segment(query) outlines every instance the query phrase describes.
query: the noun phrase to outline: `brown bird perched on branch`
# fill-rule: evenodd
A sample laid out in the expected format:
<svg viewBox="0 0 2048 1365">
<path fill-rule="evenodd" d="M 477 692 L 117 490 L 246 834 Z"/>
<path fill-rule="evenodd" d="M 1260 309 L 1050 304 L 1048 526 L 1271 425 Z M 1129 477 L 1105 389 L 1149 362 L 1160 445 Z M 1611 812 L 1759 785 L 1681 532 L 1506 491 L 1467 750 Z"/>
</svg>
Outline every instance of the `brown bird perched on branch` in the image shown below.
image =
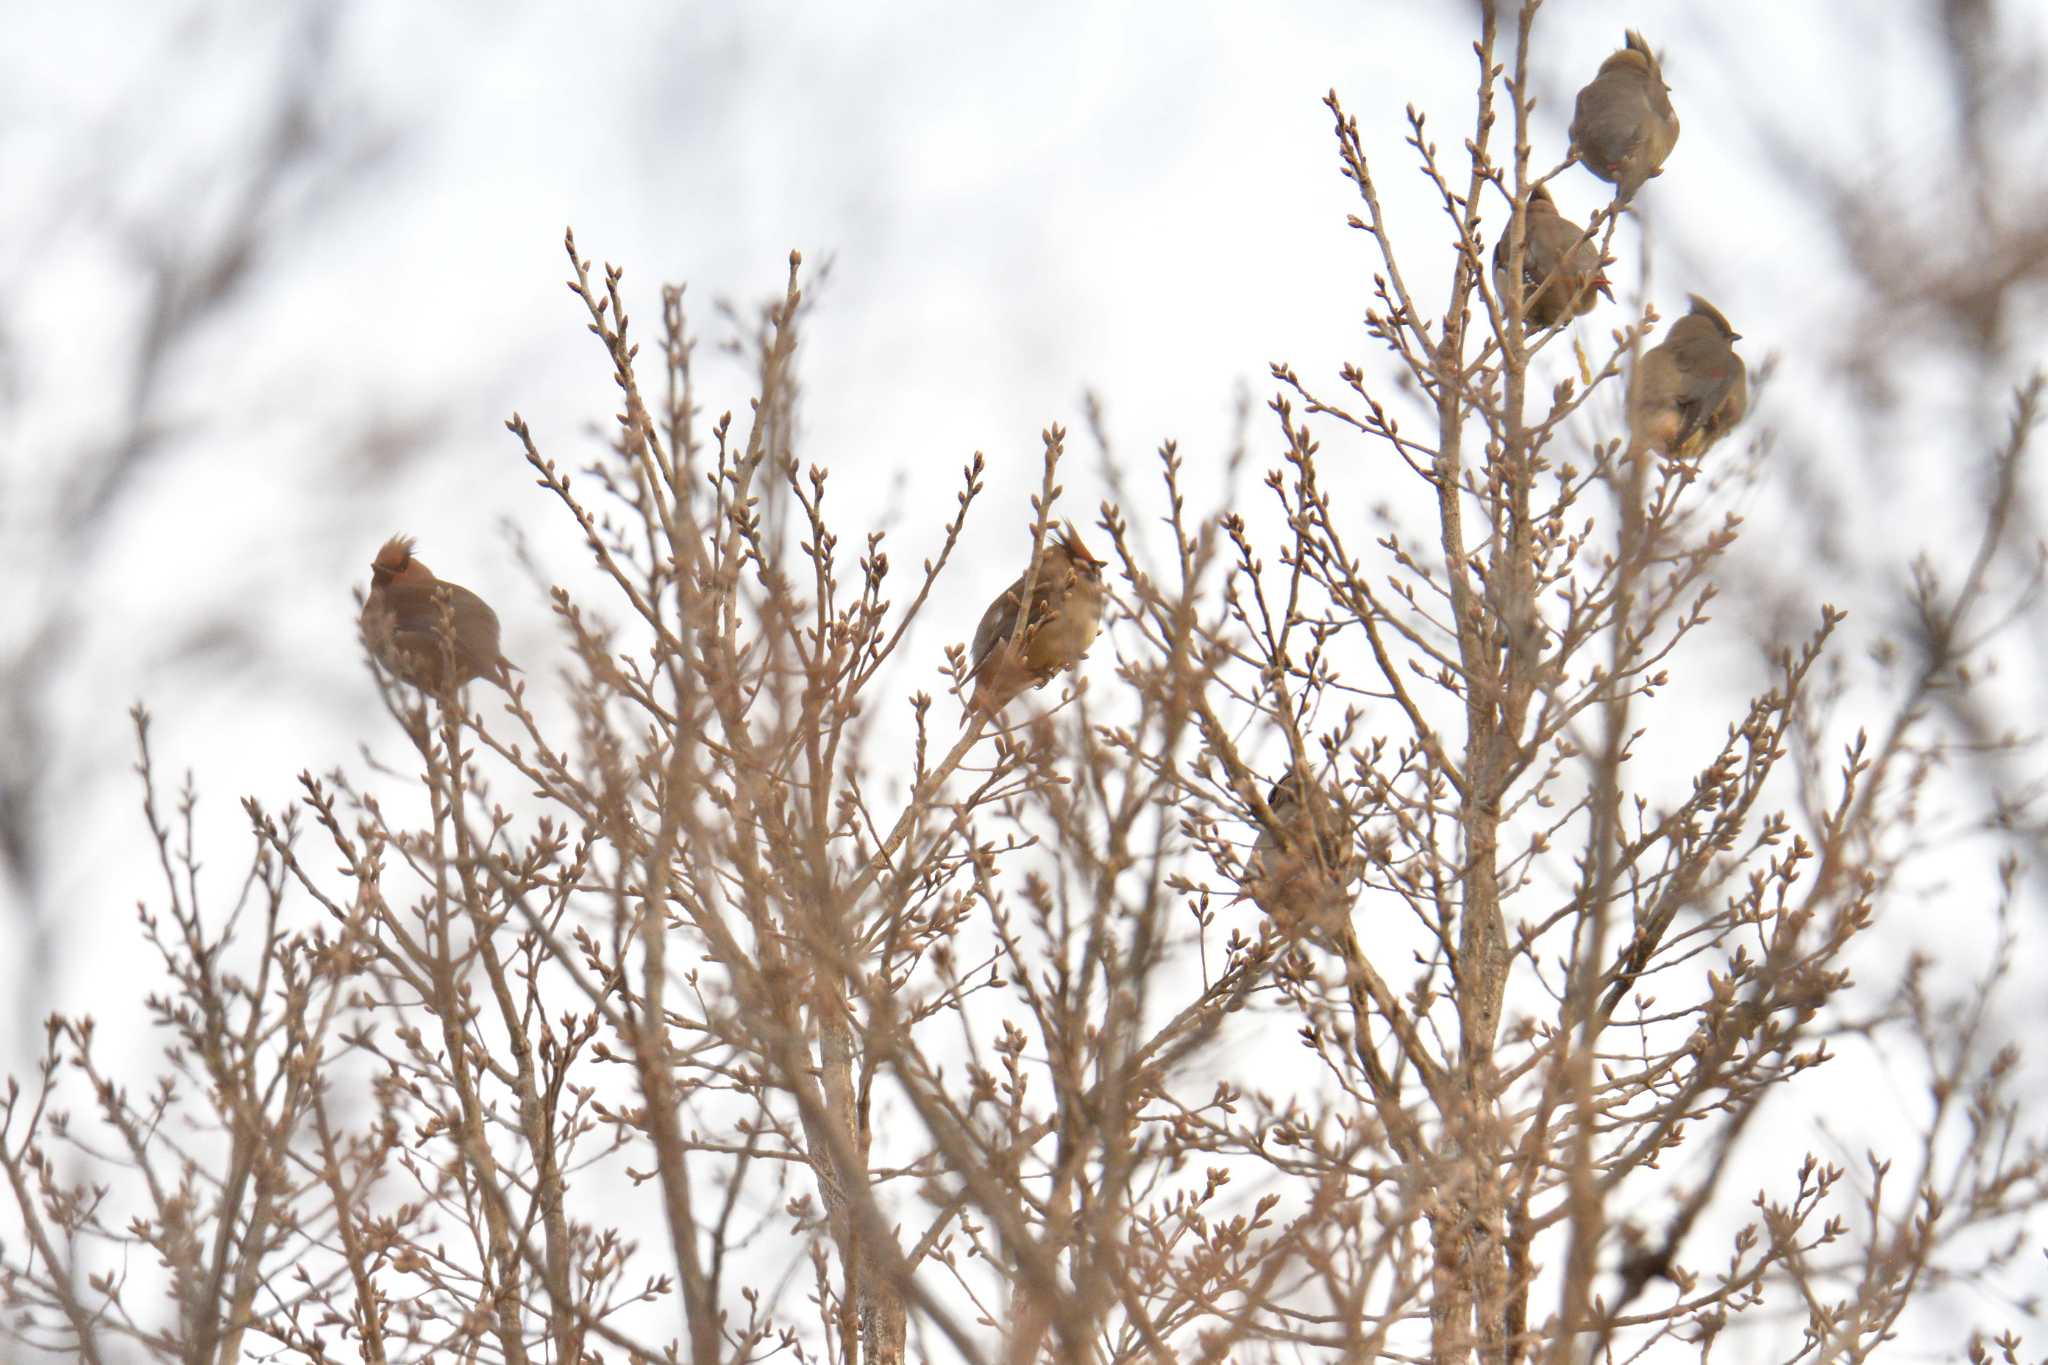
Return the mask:
<svg viewBox="0 0 2048 1365">
<path fill-rule="evenodd" d="M 1688 458 L 1703 453 L 1744 417 L 1747 404 L 1746 367 L 1731 345 L 1739 337 L 1719 311 L 1695 294 L 1690 312 L 1672 325 L 1663 342 L 1640 357 L 1631 378 L 1627 402 L 1631 450 L 1655 449 L 1669 456 Z"/>
<path fill-rule="evenodd" d="M 1297 768 L 1274 783 L 1265 800 L 1272 822 L 1263 827 L 1246 864 L 1239 898 L 1250 897 L 1285 932 L 1331 927 L 1349 916 L 1350 887 L 1363 870 L 1352 846 L 1350 820 L 1337 798 Z"/>
<path fill-rule="evenodd" d="M 1579 91 L 1569 132 L 1572 153 L 1594 176 L 1615 186 L 1618 199 L 1626 203 L 1649 178 L 1659 174 L 1681 131 L 1656 57 L 1639 32 L 1628 30 L 1623 47 L 1607 57 L 1593 81 Z"/>
<path fill-rule="evenodd" d="M 1539 184 L 1528 192 L 1520 293 L 1526 327 L 1545 328 L 1592 311 L 1602 293 L 1613 299 L 1598 247 L 1577 224 L 1561 216 L 1547 188 Z M 1496 244 L 1494 264 L 1496 286 L 1505 307 L 1512 307 L 1509 273 L 1513 225 Z"/>
<path fill-rule="evenodd" d="M 1013 582 L 985 611 L 972 642 L 973 664 L 967 676 L 976 683 L 970 707 L 992 713 L 1000 711 L 1028 684 L 1043 688 L 1058 672 L 1078 665 L 1099 632 L 1107 596 L 1102 574 L 1105 564 L 1086 549 L 1070 522 L 1052 530 L 1033 568 Z M 1019 610 L 1029 586 L 1030 608 L 1020 639 L 1017 634 Z"/>
<path fill-rule="evenodd" d="M 440 695 L 450 692 L 475 678 L 509 689 L 512 666 L 500 650 L 500 625 L 494 612 L 474 591 L 440 580 L 413 554 L 414 540 L 395 536 L 381 547 L 372 562 L 373 582 L 360 619 L 364 637 L 377 661 L 399 679 Z M 443 632 L 452 623 L 452 640 Z"/>
</svg>

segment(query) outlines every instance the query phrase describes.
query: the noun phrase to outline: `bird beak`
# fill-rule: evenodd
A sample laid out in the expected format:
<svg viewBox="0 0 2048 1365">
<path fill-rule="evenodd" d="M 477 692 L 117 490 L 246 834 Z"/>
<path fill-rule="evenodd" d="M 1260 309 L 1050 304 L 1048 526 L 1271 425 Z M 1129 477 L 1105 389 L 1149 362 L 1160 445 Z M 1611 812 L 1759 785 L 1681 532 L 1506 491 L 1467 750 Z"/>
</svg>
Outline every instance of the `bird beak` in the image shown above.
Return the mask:
<svg viewBox="0 0 2048 1365">
<path fill-rule="evenodd" d="M 1599 274 L 1594 277 L 1594 287 L 1597 292 L 1605 296 L 1610 302 L 1614 301 L 1614 296 L 1610 283 L 1604 274 Z"/>
</svg>

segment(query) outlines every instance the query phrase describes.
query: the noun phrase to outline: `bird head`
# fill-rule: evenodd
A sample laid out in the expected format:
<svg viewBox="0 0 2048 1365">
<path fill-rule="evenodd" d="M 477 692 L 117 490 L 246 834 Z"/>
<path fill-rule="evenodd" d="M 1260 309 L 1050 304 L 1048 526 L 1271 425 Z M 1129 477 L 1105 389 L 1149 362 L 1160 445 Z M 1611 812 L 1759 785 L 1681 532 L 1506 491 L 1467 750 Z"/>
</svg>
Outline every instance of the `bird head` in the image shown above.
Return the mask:
<svg viewBox="0 0 2048 1365">
<path fill-rule="evenodd" d="M 1611 70 L 1632 70 L 1641 72 L 1663 84 L 1661 73 L 1657 60 L 1645 39 L 1635 30 L 1627 30 L 1624 46 L 1611 54 L 1603 61 L 1600 70 L 1603 74 Z"/>
<path fill-rule="evenodd" d="M 373 587 L 389 587 L 402 582 L 419 581 L 431 582 L 434 578 L 427 567 L 413 556 L 414 538 L 395 535 L 381 547 L 372 561 Z"/>
<path fill-rule="evenodd" d="M 1273 845 L 1288 845 L 1297 854 L 1315 857 L 1329 870 L 1339 870 L 1349 862 L 1353 816 L 1339 794 L 1317 782 L 1304 767 L 1296 765 L 1271 785 L 1265 799 L 1268 820 L 1262 836 Z"/>
<path fill-rule="evenodd" d="M 1294 768 L 1272 784 L 1266 796 L 1266 805 L 1276 819 L 1284 822 L 1291 819 L 1301 800 L 1306 777 L 1300 768 Z"/>
<path fill-rule="evenodd" d="M 1688 296 L 1691 306 L 1691 315 L 1704 317 L 1730 342 L 1741 339 L 1741 334 L 1735 331 L 1722 314 L 1712 305 L 1698 294 Z"/>
<path fill-rule="evenodd" d="M 1631 56 L 1631 65 L 1638 64 L 1660 83 L 1664 84 L 1658 59 L 1648 43 L 1638 31 L 1628 29 L 1625 33 L 1625 47 L 1616 53 L 1615 57 Z"/>
<path fill-rule="evenodd" d="M 1053 548 L 1065 556 L 1076 571 L 1091 579 L 1099 580 L 1106 562 L 1097 558 L 1086 548 L 1072 522 L 1068 521 L 1056 529 Z"/>
</svg>

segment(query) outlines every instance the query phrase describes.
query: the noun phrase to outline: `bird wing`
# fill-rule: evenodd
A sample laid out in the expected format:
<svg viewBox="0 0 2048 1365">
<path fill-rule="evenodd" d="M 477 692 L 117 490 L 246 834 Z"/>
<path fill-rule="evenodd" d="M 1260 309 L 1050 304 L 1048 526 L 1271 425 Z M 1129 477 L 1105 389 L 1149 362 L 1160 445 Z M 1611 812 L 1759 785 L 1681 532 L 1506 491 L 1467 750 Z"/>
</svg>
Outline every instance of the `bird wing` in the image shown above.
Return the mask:
<svg viewBox="0 0 2048 1365">
<path fill-rule="evenodd" d="M 1678 370 L 1684 376 L 1675 399 L 1680 416 L 1680 428 L 1671 443 L 1673 453 L 1680 451 L 1712 420 L 1735 385 L 1741 362 L 1726 345 L 1707 344 L 1697 347 L 1687 347 L 1678 357 Z"/>
<path fill-rule="evenodd" d="M 971 647 L 972 666 L 967 676 L 971 680 L 980 674 L 1000 644 L 1012 636 L 1016 626 L 1018 609 L 1023 597 L 1026 576 L 1020 576 L 995 599 L 986 610 L 978 625 Z"/>
<path fill-rule="evenodd" d="M 461 675 L 497 679 L 501 674 L 500 625 L 494 611 L 476 594 L 454 583 L 393 585 L 383 593 L 394 647 L 432 662 L 440 658 L 444 610 L 452 613 L 455 630 L 453 653 Z"/>
<path fill-rule="evenodd" d="M 499 675 L 502 656 L 500 623 L 493 609 L 476 594 L 465 588 L 453 584 L 445 586 L 451 595 L 455 616 L 458 655 L 478 676 L 491 677 Z"/>
<path fill-rule="evenodd" d="M 1590 276 L 1599 272 L 1601 263 L 1598 245 L 1577 223 L 1554 214 L 1538 218 L 1535 223 L 1541 249 L 1537 257 L 1547 276 L 1550 271 L 1561 269 L 1564 275 L 1572 277 Z"/>
<path fill-rule="evenodd" d="M 1557 259 L 1554 233 L 1546 240 L 1546 230 L 1556 221 L 1545 215 L 1532 215 L 1525 232 L 1522 281 L 1525 289 L 1533 288 L 1542 283 Z M 1512 233 L 1511 229 L 1497 241 L 1493 257 L 1494 268 L 1499 271 L 1505 271 L 1509 262 Z"/>
<path fill-rule="evenodd" d="M 438 637 L 441 619 L 439 585 L 397 584 L 386 588 L 381 595 L 394 637 L 424 637 L 428 642 Z"/>
<path fill-rule="evenodd" d="M 1641 77 L 1632 72 L 1607 72 L 1580 91 L 1570 132 L 1571 140 L 1589 162 L 1607 171 L 1618 169 L 1641 143 L 1646 125 L 1647 101 Z"/>
</svg>

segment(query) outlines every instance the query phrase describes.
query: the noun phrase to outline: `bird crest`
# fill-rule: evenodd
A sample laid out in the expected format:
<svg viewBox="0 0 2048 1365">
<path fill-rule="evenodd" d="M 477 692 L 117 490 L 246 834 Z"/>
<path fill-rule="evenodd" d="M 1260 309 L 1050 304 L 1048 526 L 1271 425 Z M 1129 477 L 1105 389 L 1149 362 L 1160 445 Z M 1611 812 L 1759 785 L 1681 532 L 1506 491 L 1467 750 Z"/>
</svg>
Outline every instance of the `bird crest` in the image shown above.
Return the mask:
<svg viewBox="0 0 2048 1365">
<path fill-rule="evenodd" d="M 380 582 L 405 572 L 411 564 L 415 539 L 407 536 L 392 536 L 378 551 L 372 562 L 373 574 Z"/>
<path fill-rule="evenodd" d="M 1698 294 L 1688 295 L 1691 306 L 1691 312 L 1706 317 L 1730 340 L 1740 339 L 1741 334 L 1735 331 L 1722 314 L 1712 305 Z"/>
<path fill-rule="evenodd" d="M 1058 546 L 1065 550 L 1079 565 L 1099 572 L 1106 565 L 1106 561 L 1096 558 L 1085 546 L 1071 520 L 1066 520 L 1055 532 Z"/>
</svg>

